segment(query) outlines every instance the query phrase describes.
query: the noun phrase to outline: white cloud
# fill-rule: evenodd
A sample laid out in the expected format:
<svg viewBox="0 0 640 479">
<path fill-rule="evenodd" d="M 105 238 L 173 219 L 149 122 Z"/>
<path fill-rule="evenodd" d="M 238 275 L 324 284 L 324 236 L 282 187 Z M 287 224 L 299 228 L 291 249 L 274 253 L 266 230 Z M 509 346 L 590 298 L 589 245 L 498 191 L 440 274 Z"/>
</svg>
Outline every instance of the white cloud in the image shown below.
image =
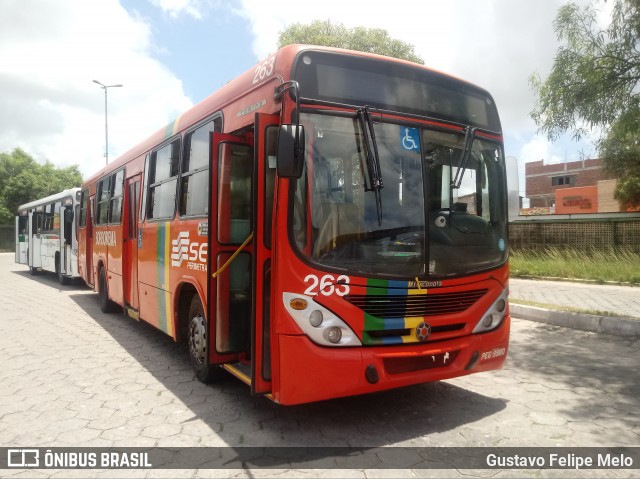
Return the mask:
<svg viewBox="0 0 640 479">
<path fill-rule="evenodd" d="M 91 81 L 96 79 L 106 84 L 121 83 L 124 87 L 109 90 L 109 156 L 113 159 L 191 106 L 179 78 L 151 56 L 159 50 L 151 39 L 151 28 L 146 21 L 126 11 L 117 0 L 59 0 L 52 2 L 33 0 L 1 0 L 0 8 L 0 152 L 20 147 L 42 160 L 48 159 L 59 165 L 80 164 L 85 176 L 92 174 L 104 164 L 104 92 Z M 462 77 L 489 90 L 496 100 L 506 135 L 518 140 L 510 143 L 510 155 L 520 155 L 521 160 L 562 157 L 551 145 L 535 136 L 536 128 L 529 116 L 535 100 L 527 82 L 529 75 L 537 70 L 543 77 L 551 66 L 557 46 L 551 23 L 564 0 L 550 0 L 543 4 L 510 0 L 445 2 L 429 0 L 403 0 L 384 5 L 361 1 L 325 0 L 321 2 L 298 2 L 291 0 L 239 0 L 233 4 L 212 0 L 149 0 L 173 18 L 186 17 L 203 21 L 215 11 L 241 15 L 250 25 L 254 36 L 253 50 L 257 60 L 275 51 L 278 33 L 292 23 L 326 19 L 352 26 L 386 28 L 391 36 L 413 44 L 428 66 Z M 608 7 L 604 6 L 602 18 L 606 19 Z"/>
<path fill-rule="evenodd" d="M 544 137 L 539 135 L 536 135 L 521 148 L 518 156 L 519 160 L 523 163 L 534 161 L 544 160 L 545 164 L 561 162 L 565 159 L 554 152 L 553 144 Z"/>
<path fill-rule="evenodd" d="M 182 17 L 191 17 L 197 20 L 205 20 L 207 16 L 213 12 L 220 14 L 229 12 L 234 13 L 236 8 L 227 0 L 147 0 L 153 5 L 159 8 L 167 15 L 174 19 Z"/>
<path fill-rule="evenodd" d="M 406 0 L 372 6 L 370 2 L 360 1 L 326 0 L 322 2 L 299 2 L 292 0 L 241 0 L 241 12 L 251 23 L 254 35 L 253 49 L 258 60 L 276 50 L 278 33 L 292 23 L 327 19 L 347 25 L 383 28 L 393 37 L 412 44 L 427 66 L 462 78 L 487 89 L 495 98 L 502 120 L 504 133 L 530 138 L 535 134 L 536 127 L 529 115 L 534 106 L 534 96 L 527 79 L 536 71 L 543 77 L 550 71 L 558 45 L 552 25 L 558 9 L 565 0 L 550 0 L 542 3 L 508 0 L 494 0 L 490 2 L 479 2 L 475 0 L 458 0 L 451 2 L 428 0 Z M 586 4 L 588 0 L 578 0 L 579 4 Z M 537 139 L 532 145 L 540 145 Z M 525 151 L 531 152 L 531 144 Z"/>
<path fill-rule="evenodd" d="M 175 18 L 183 14 L 200 20 L 203 16 L 202 11 L 202 2 L 198 0 L 150 0 L 152 4 L 162 9 L 166 13 Z"/>
<path fill-rule="evenodd" d="M 29 0 L 3 0 L 0 4 L 0 141 L 0 152 L 20 147 L 40 160 L 49 160 L 60 166 L 79 164 L 85 177 L 94 173 L 104 165 L 104 92 L 91 80 L 96 79 L 105 84 L 121 83 L 125 87 L 109 89 L 109 158 L 113 159 L 191 106 L 191 102 L 184 94 L 181 81 L 149 54 L 153 47 L 149 26 L 142 21 L 130 16 L 117 0 L 90 2 L 79 0 L 59 0 L 52 2 Z"/>
</svg>

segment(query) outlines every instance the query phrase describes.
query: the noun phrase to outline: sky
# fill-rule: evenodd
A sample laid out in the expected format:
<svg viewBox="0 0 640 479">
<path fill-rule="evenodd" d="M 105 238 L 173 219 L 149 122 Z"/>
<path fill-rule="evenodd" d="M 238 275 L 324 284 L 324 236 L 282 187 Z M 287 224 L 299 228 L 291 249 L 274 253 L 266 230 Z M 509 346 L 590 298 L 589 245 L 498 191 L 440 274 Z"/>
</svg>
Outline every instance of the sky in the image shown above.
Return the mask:
<svg viewBox="0 0 640 479">
<path fill-rule="evenodd" d="M 552 144 L 540 133 L 529 115 L 536 101 L 528 80 L 535 71 L 544 78 L 551 68 L 558 45 L 552 23 L 563 0 L 536 2 L 521 0 L 397 0 L 390 2 L 327 0 L 313 2 L 278 0 L 0 0 L 0 153 L 21 148 L 41 162 L 49 161 L 61 167 L 77 164 L 86 179 L 105 165 L 105 130 L 104 91 L 93 80 L 109 85 L 124 85 L 108 89 L 108 111 L 109 157 L 110 161 L 176 118 L 180 114 L 275 51 L 279 32 L 292 23 L 326 19 L 353 27 L 384 28 L 393 37 L 412 44 L 427 66 L 462 78 L 483 87 L 495 97 L 503 125 L 506 155 L 516 157 L 521 170 L 525 162 L 543 159 L 547 162 L 572 161 L 597 155 L 588 140 L 576 144 L 567 136 Z M 608 3 L 602 3 L 602 21 L 606 23 Z"/>
</svg>

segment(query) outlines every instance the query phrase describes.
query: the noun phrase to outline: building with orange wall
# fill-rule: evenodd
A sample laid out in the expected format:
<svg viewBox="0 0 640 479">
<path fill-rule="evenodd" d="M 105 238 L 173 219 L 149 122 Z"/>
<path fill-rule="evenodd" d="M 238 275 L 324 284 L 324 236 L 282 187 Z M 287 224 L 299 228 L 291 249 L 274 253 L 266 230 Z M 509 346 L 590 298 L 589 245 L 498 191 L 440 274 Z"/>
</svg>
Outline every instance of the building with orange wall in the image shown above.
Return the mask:
<svg viewBox="0 0 640 479">
<path fill-rule="evenodd" d="M 587 159 L 578 161 L 545 164 L 543 160 L 525 163 L 526 195 L 530 200 L 530 208 L 553 208 L 558 205 L 556 199 L 556 191 L 563 195 L 562 190 L 571 189 L 579 187 L 596 187 L 599 181 L 611 179 L 603 172 L 602 159 Z"/>
<path fill-rule="evenodd" d="M 555 214 L 596 213 L 599 211 L 598 206 L 598 186 L 586 186 L 573 188 L 557 189 L 555 192 Z"/>
<path fill-rule="evenodd" d="M 525 163 L 526 195 L 530 202 L 530 208 L 524 214 L 567 214 L 640 211 L 640 208 L 627 208 L 619 203 L 614 197 L 617 180 L 609 177 L 603 172 L 601 159 L 587 159 L 579 161 L 545 164 L 543 160 Z"/>
<path fill-rule="evenodd" d="M 562 214 L 596 213 L 617 212 L 627 212 L 640 211 L 640 208 L 626 208 L 617 201 L 614 197 L 614 193 L 617 180 L 603 180 L 597 182 L 596 186 L 557 189 L 555 192 L 555 214 Z"/>
</svg>

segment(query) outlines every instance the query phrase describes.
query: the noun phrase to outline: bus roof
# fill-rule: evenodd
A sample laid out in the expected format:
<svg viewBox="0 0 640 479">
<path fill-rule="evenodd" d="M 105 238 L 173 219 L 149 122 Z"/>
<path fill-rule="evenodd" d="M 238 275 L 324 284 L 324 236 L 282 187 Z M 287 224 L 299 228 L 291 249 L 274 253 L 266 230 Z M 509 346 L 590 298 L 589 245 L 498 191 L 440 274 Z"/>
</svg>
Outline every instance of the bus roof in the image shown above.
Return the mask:
<svg viewBox="0 0 640 479">
<path fill-rule="evenodd" d="M 75 198 L 76 194 L 82 189 L 78 187 L 67 189 L 61 192 L 53 194 L 43 198 L 29 202 L 18 207 L 18 211 L 20 211 L 28 209 L 53 202 L 61 199 L 70 197 Z"/>
</svg>

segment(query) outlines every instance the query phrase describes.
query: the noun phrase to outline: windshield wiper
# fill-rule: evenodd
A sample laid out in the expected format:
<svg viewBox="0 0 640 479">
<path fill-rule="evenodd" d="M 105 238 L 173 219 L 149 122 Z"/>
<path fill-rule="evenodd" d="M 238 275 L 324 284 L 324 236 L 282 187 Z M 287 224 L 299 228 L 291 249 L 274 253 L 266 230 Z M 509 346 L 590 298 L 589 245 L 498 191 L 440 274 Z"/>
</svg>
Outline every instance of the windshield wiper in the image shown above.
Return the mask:
<svg viewBox="0 0 640 479">
<path fill-rule="evenodd" d="M 464 144 L 462 152 L 462 157 L 454 179 L 452 181 L 451 186 L 456 189 L 460 188 L 467 166 L 472 149 L 473 142 L 475 137 L 476 128 L 466 127 L 465 131 L 465 135 Z"/>
<path fill-rule="evenodd" d="M 366 191 L 373 191 L 375 195 L 378 223 L 380 227 L 382 224 L 382 202 L 380 190 L 384 187 L 383 183 L 379 157 L 373 122 L 371 118 L 370 107 L 365 106 L 357 110 L 356 114 L 358 122 L 362 131 L 366 162 L 368 181 L 369 187 L 366 181 L 364 187 Z"/>
</svg>

